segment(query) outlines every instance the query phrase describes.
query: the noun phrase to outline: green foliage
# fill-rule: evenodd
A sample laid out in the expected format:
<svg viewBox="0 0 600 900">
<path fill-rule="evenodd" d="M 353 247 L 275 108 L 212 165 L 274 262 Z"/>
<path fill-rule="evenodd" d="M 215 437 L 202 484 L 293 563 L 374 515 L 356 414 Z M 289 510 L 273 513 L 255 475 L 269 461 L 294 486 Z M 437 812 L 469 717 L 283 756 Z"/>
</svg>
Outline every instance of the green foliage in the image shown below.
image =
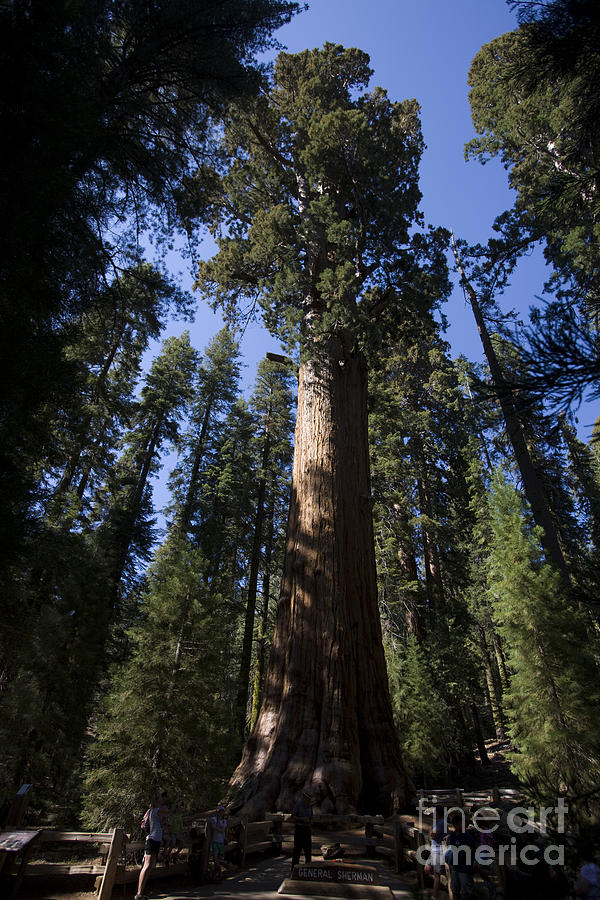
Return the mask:
<svg viewBox="0 0 600 900">
<path fill-rule="evenodd" d="M 136 621 L 128 635 L 129 658 L 113 671 L 107 700 L 99 700 L 100 710 L 87 753 L 84 814 L 90 828 L 119 824 L 135 829 L 150 795 L 159 785 L 197 811 L 215 804 L 224 791 L 224 781 L 236 762 L 240 747 L 234 724 L 244 604 L 243 599 L 251 553 L 253 509 L 256 482 L 263 476 L 255 445 L 263 428 L 272 428 L 273 453 L 268 478 L 277 530 L 284 527 L 283 499 L 286 483 L 275 483 L 290 458 L 289 374 L 270 362 L 262 362 L 253 402 L 254 418 L 236 393 L 239 370 L 238 347 L 226 328 L 208 346 L 195 383 L 190 428 L 182 445 L 185 455 L 173 484 L 177 501 L 170 529 L 133 598 L 136 602 Z M 271 400 L 270 424 L 266 419 L 263 391 Z M 191 510 L 184 522 L 182 510 Z"/>
<path fill-rule="evenodd" d="M 410 637 L 402 651 L 391 652 L 388 646 L 387 659 L 395 721 L 400 737 L 403 759 L 410 775 L 421 783 L 427 784 L 446 769 L 457 750 L 456 737 L 452 729 L 452 710 L 436 672 L 437 654 L 435 648 L 428 659 L 427 648 L 420 646 L 415 637 Z"/>
<path fill-rule="evenodd" d="M 518 751 L 511 763 L 518 776 L 538 784 L 553 795 L 568 790 L 577 794 L 595 782 L 600 758 L 600 735 L 598 731 L 599 676 L 591 636 L 587 633 L 580 611 L 569 596 L 554 569 L 542 560 L 538 529 L 532 528 L 523 512 L 521 499 L 513 488 L 496 475 L 491 503 L 493 538 L 489 560 L 489 589 L 496 625 L 506 643 L 511 674 L 506 698 L 510 721 L 509 732 Z"/>
<path fill-rule="evenodd" d="M 152 794 L 159 786 L 168 789 L 172 798 L 181 796 L 192 809 L 203 809 L 215 803 L 222 790 L 222 776 L 233 764 L 226 702 L 221 689 L 226 678 L 227 634 L 220 624 L 227 608 L 223 597 L 206 582 L 206 564 L 200 552 L 181 539 L 171 538 L 157 555 L 149 571 L 140 609 L 141 621 L 131 632 L 132 652 L 130 660 L 113 672 L 112 687 L 102 705 L 103 711 L 94 727 L 95 738 L 88 748 L 84 794 L 84 820 L 91 829 L 120 826 L 135 831 Z"/>
<path fill-rule="evenodd" d="M 225 327 L 211 341 L 197 370 L 188 425 L 186 431 L 178 443 L 181 457 L 170 476 L 170 483 L 174 499 L 173 509 L 174 523 L 182 533 L 186 533 L 198 512 L 201 495 L 201 478 L 217 440 L 220 425 L 231 409 L 236 399 L 240 374 L 239 346 L 231 332 Z"/>
<path fill-rule="evenodd" d="M 469 78 L 474 125 L 480 136 L 468 144 L 468 153 L 484 159 L 499 154 L 510 173 L 510 182 L 517 192 L 517 207 L 523 225 L 534 239 L 546 239 L 548 257 L 559 273 L 564 267 L 568 278 L 575 276 L 587 287 L 590 301 L 595 302 L 593 275 L 597 272 L 599 239 L 597 207 L 598 85 L 600 70 L 597 39 L 600 22 L 591 4 L 587 4 L 588 14 L 575 18 L 567 30 L 553 30 L 549 21 L 525 23 L 518 30 L 505 34 L 483 48 L 473 62 Z"/>
<path fill-rule="evenodd" d="M 510 183 L 516 192 L 515 208 L 499 217 L 494 226 L 501 236 L 488 246 L 488 261 L 494 266 L 500 257 L 515 258 L 535 242 L 543 242 L 552 273 L 546 288 L 558 297 L 535 315 L 527 355 L 529 384 L 547 395 L 549 387 L 557 402 L 565 406 L 590 388 L 595 391 L 598 378 L 598 345 L 597 318 L 600 236 L 598 196 L 600 63 L 600 18 L 598 4 L 591 0 L 534 3 L 518 0 L 514 3 L 522 23 L 518 29 L 503 35 L 483 47 L 473 61 L 469 75 L 471 109 L 478 136 L 467 145 L 466 154 L 484 161 L 498 155 L 508 170 Z"/>
<path fill-rule="evenodd" d="M 297 342 L 299 322 L 313 334 L 344 335 L 353 346 L 358 337 L 364 342 L 377 293 L 391 288 L 404 276 L 404 263 L 411 225 L 419 221 L 417 171 L 422 145 L 416 101 L 391 103 L 381 88 L 365 93 L 371 73 L 366 53 L 327 43 L 322 49 L 292 55 L 281 53 L 275 63 L 273 81 L 256 102 L 232 109 L 224 135 L 223 150 L 226 156 L 221 194 L 213 206 L 212 230 L 220 251 L 211 261 L 200 264 L 197 287 L 232 317 L 244 315 L 243 301 L 261 308 L 266 326 L 292 347 Z"/>
<path fill-rule="evenodd" d="M 191 399 L 191 387 L 197 363 L 197 354 L 190 344 L 188 331 L 181 336 L 164 340 L 160 354 L 156 357 L 144 381 L 139 404 L 132 418 L 131 427 L 123 438 L 123 451 L 110 477 L 95 499 L 103 514 L 97 537 L 99 549 L 111 563 L 110 603 L 115 609 L 121 592 L 123 576 L 135 577 L 137 559 L 147 560 L 152 539 L 150 516 L 152 512 L 150 478 L 160 468 L 160 456 L 165 443 L 175 444 L 179 436 L 179 424 Z"/>
<path fill-rule="evenodd" d="M 12 135 L 0 148 L 0 213 L 7 224 L 0 267 L 1 342 L 3 413 L 0 422 L 0 464 L 7 477 L 2 486 L 1 544 L 9 566 L 29 556 L 23 545 L 34 530 L 40 499 L 39 468 L 55 471 L 64 463 L 64 442 L 56 443 L 56 421 L 76 418 L 74 384 L 81 385 L 78 363 L 65 349 L 72 346 L 72 329 L 91 308 L 105 285 L 140 257 L 140 237 L 149 232 L 155 244 L 170 245 L 184 205 L 184 181 L 210 147 L 213 124 L 226 98 L 256 90 L 259 70 L 254 55 L 272 45 L 271 33 L 299 9 L 289 0 L 219 0 L 208 5 L 198 0 L 93 0 L 89 2 L 10 0 L 0 8 L 0 83 L 3 132 Z M 171 297 L 189 312 L 189 302 L 174 290 Z"/>
</svg>

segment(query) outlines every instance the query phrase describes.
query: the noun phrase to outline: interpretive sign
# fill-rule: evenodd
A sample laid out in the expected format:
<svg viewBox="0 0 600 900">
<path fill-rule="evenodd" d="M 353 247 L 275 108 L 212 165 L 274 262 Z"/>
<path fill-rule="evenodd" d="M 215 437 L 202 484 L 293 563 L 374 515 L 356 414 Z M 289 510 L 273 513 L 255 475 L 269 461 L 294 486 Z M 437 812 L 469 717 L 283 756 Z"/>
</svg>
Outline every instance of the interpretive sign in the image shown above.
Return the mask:
<svg viewBox="0 0 600 900">
<path fill-rule="evenodd" d="M 37 831 L 4 831 L 0 833 L 0 850 L 8 852 L 19 852 L 31 843 L 37 836 L 41 832 Z"/>
<path fill-rule="evenodd" d="M 362 866 L 337 863 L 309 863 L 311 864 L 298 865 L 294 867 L 292 879 L 302 881 L 313 881 L 331 883 L 338 883 L 372 885 L 378 884 L 378 877 L 377 870 L 370 866 Z"/>
</svg>

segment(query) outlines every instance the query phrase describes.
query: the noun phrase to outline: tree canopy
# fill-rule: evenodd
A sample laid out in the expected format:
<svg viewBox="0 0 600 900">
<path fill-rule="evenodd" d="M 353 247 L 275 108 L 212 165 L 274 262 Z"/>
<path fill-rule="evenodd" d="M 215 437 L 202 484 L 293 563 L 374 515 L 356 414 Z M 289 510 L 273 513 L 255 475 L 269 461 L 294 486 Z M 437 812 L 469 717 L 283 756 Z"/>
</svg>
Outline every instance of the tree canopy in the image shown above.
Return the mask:
<svg viewBox="0 0 600 900">
<path fill-rule="evenodd" d="M 274 66 L 273 83 L 254 103 L 235 108 L 227 121 L 222 149 L 226 160 L 220 191 L 213 203 L 212 227 L 220 253 L 199 267 L 198 288 L 234 317 L 256 306 L 261 309 L 266 326 L 293 346 L 298 341 L 298 324 L 303 333 L 337 334 L 350 348 L 360 338 L 364 347 L 370 324 L 394 295 L 396 305 L 402 305 L 404 288 L 409 295 L 414 287 L 408 275 L 420 252 L 419 238 L 411 246 L 411 226 L 420 221 L 417 171 L 423 143 L 418 118 L 418 104 L 413 100 L 392 103 L 381 88 L 365 91 L 372 73 L 366 53 L 328 43 L 319 51 L 305 51 L 296 55 L 280 54 Z"/>
</svg>

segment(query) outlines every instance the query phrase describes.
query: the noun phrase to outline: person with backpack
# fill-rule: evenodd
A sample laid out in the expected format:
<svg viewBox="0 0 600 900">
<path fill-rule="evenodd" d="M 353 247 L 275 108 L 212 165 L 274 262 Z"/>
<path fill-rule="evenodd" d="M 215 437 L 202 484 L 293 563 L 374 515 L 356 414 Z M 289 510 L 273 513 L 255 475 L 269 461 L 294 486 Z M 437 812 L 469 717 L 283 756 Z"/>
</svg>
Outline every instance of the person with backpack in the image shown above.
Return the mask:
<svg viewBox="0 0 600 900">
<path fill-rule="evenodd" d="M 144 891 L 146 882 L 150 871 L 156 864 L 163 837 L 163 823 L 169 814 L 167 792 L 163 790 L 157 793 L 154 797 L 151 805 L 143 817 L 141 825 L 146 835 L 144 858 L 138 881 L 138 889 L 134 900 L 147 900 L 147 896 Z"/>
</svg>

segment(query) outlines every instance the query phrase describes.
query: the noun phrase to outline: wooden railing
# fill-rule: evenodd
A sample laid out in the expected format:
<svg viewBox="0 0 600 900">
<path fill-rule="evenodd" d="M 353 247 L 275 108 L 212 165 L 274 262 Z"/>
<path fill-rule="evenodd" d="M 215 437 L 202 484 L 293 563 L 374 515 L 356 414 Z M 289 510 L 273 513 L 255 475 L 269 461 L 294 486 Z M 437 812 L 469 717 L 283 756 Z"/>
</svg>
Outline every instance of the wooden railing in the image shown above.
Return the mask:
<svg viewBox="0 0 600 900">
<path fill-rule="evenodd" d="M 95 845 L 99 859 L 94 862 L 66 863 L 28 861 L 25 867 L 24 876 L 83 875 L 95 876 L 99 900 L 109 900 L 114 885 L 132 882 L 138 879 L 141 860 L 135 865 L 127 865 L 127 856 L 144 849 L 145 841 L 130 837 L 121 829 L 114 829 L 110 832 L 69 832 L 43 829 L 36 839 L 36 847 L 52 844 L 67 848 L 79 844 Z M 348 816 L 320 815 L 313 818 L 313 832 L 323 826 L 332 836 L 337 832 L 344 830 L 344 843 L 359 848 L 360 855 L 380 856 L 388 859 L 398 873 L 407 866 L 415 867 L 419 888 L 425 888 L 424 867 L 417 850 L 429 844 L 429 827 L 421 828 L 396 816 L 385 820 L 382 816 Z M 228 840 L 225 846 L 225 855 L 243 867 L 249 854 L 260 853 L 270 850 L 281 851 L 283 843 L 292 841 L 293 819 L 288 813 L 267 814 L 264 820 L 249 822 L 246 817 L 228 817 Z M 149 878 L 167 877 L 188 872 L 190 862 L 195 859 L 194 875 L 201 881 L 206 880 L 209 870 L 210 847 L 206 834 L 206 825 L 213 811 L 195 816 L 190 833 L 196 836 L 185 843 L 185 859 L 168 866 L 159 863 L 149 874 Z M 420 792 L 418 813 L 438 803 L 469 809 L 486 805 L 496 806 L 502 801 L 519 802 L 520 796 L 515 790 L 495 789 L 491 792 L 468 792 L 459 788 Z"/>
<path fill-rule="evenodd" d="M 40 831 L 35 840 L 35 849 L 39 852 L 40 846 L 52 844 L 65 845 L 72 848 L 74 845 L 89 844 L 97 845 L 98 856 L 102 857 L 102 862 L 65 863 L 28 861 L 23 875 L 49 877 L 58 875 L 63 876 L 77 875 L 98 876 L 97 889 L 99 900 L 110 900 L 110 898 L 126 837 L 122 829 L 114 829 L 110 832 L 68 832 L 45 829 Z"/>
<path fill-rule="evenodd" d="M 523 796 L 521 792 L 516 789 L 494 787 L 490 790 L 480 791 L 468 791 L 463 788 L 438 789 L 426 791 L 420 790 L 418 796 L 420 809 L 431 807 L 439 803 L 446 805 L 451 804 L 464 809 L 469 809 L 475 806 L 482 806 L 487 803 L 499 805 L 503 802 L 519 803 Z"/>
</svg>

